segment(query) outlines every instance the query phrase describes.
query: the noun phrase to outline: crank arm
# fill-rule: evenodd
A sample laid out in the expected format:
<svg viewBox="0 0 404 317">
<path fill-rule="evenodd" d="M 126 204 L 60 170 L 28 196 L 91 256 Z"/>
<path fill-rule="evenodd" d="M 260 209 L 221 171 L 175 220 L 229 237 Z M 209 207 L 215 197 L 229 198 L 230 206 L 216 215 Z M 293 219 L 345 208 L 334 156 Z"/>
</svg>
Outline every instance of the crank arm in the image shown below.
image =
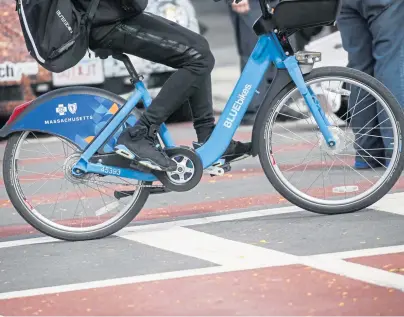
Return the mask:
<svg viewBox="0 0 404 317">
<path fill-rule="evenodd" d="M 126 197 L 131 196 L 136 192 L 135 190 L 131 190 L 129 191 L 115 191 L 114 193 L 114 197 L 119 200 Z M 150 190 L 150 194 L 161 194 L 170 192 L 171 191 L 167 189 L 162 187 L 153 187 L 148 190 Z"/>
<path fill-rule="evenodd" d="M 168 189 L 163 187 L 153 187 L 155 188 L 150 188 L 150 194 L 162 194 L 167 193 L 172 191 Z"/>
</svg>

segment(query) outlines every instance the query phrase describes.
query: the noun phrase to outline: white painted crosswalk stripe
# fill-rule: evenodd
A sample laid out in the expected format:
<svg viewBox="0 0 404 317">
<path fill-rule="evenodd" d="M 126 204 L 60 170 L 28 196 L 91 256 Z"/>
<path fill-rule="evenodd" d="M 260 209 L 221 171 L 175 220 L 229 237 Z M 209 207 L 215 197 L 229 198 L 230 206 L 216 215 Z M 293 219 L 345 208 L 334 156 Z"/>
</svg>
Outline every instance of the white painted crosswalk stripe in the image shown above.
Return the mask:
<svg viewBox="0 0 404 317">
<path fill-rule="evenodd" d="M 116 236 L 124 239 L 184 256 L 191 257 L 209 262 L 217 266 L 206 268 L 198 268 L 112 279 L 107 279 L 73 284 L 14 291 L 0 294 L 0 299 L 5 299 L 63 292 L 151 281 L 163 280 L 228 272 L 232 272 L 278 266 L 303 265 L 363 282 L 404 291 L 404 276 L 359 264 L 351 263 L 343 259 L 401 253 L 404 253 L 404 245 L 365 249 L 305 256 L 298 256 L 250 244 L 223 238 L 195 230 L 191 226 L 225 222 L 287 214 L 292 214 L 302 210 L 296 207 L 286 207 L 280 208 L 241 212 L 205 217 L 129 227 L 120 231 Z M 48 237 L 4 242 L 0 243 L 0 249 L 56 242 L 65 243 Z M 404 199 L 404 194 L 390 194 L 371 207 L 381 211 L 392 212 L 387 207 L 403 205 L 399 202 Z"/>
<path fill-rule="evenodd" d="M 267 209 L 234 213 L 215 216 L 203 217 L 191 219 L 172 221 L 138 226 L 126 227 L 114 235 L 117 236 L 121 236 L 121 237 L 134 232 L 148 232 L 154 230 L 199 225 L 219 222 L 240 220 L 245 219 L 293 213 L 295 213 L 302 210 L 297 207 L 283 207 L 281 208 Z M 38 238 L 1 242 L 0 243 L 0 249 L 35 244 L 42 244 L 52 242 L 59 242 L 60 240 L 47 237 Z"/>
<path fill-rule="evenodd" d="M 278 215 L 301 212 L 303 210 L 295 206 L 285 207 L 258 210 L 232 213 L 227 213 L 222 215 L 202 217 L 190 219 L 170 221 L 159 223 L 127 227 L 115 234 L 117 236 L 123 236 L 135 232 L 144 232 L 166 228 L 182 227 L 207 224 L 228 221 L 232 221 Z M 400 215 L 404 215 L 404 208 L 402 208 L 404 201 L 404 193 L 395 193 L 393 194 L 389 194 L 384 197 L 378 202 L 368 208 Z M 43 237 L 39 238 L 0 242 L 0 249 L 35 244 L 40 244 L 52 242 L 58 242 L 59 240 L 47 237 Z"/>
<path fill-rule="evenodd" d="M 404 193 L 395 193 L 393 194 L 386 195 L 383 199 L 371 206 L 372 209 L 400 215 L 404 216 L 404 204 L 399 202 L 404 202 Z"/>
<path fill-rule="evenodd" d="M 397 289 L 398 290 L 404 291 L 404 276 L 379 269 L 359 264 L 353 263 L 324 256 L 312 256 L 308 257 L 300 257 L 299 262 L 302 264 L 312 267 L 316 269 L 335 274 L 379 286 Z"/>
<path fill-rule="evenodd" d="M 197 258 L 230 268 L 243 269 L 264 267 L 286 265 L 296 263 L 297 257 L 292 255 L 248 244 L 226 239 L 194 230 L 180 227 L 146 232 L 134 233 L 122 236 L 123 238 L 142 243 L 151 246 L 180 254 Z"/>
</svg>

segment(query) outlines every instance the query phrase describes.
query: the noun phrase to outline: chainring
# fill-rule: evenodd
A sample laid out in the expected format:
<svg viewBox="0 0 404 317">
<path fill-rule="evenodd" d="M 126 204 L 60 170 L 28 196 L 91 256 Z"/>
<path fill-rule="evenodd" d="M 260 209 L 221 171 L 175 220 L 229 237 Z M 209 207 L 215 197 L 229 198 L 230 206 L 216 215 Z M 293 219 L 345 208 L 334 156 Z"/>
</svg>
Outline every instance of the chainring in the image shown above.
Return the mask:
<svg viewBox="0 0 404 317">
<path fill-rule="evenodd" d="M 152 171 L 152 172 L 164 186 L 166 189 L 176 192 L 185 192 L 192 189 L 198 185 L 203 175 L 203 165 L 200 158 L 192 148 L 182 146 L 173 148 L 165 149 L 166 154 L 177 163 L 177 170 L 172 172 Z"/>
</svg>

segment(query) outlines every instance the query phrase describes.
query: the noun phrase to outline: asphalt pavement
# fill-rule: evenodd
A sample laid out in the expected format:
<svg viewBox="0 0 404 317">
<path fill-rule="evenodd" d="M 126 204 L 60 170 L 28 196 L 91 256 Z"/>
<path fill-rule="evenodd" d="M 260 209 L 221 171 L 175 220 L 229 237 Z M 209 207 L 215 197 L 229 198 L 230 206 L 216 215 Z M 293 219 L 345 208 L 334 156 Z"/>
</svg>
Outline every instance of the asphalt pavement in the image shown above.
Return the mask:
<svg viewBox="0 0 404 317">
<path fill-rule="evenodd" d="M 151 196 L 137 218 L 128 226 L 114 235 L 101 240 L 73 243 L 56 240 L 40 234 L 27 224 L 10 204 L 3 185 L 0 194 L 1 217 L 0 222 L 0 315 L 20 315 L 246 315 L 402 315 L 404 311 L 404 243 L 403 180 L 399 181 L 392 192 L 367 210 L 351 214 L 330 216 L 317 215 L 300 209 L 290 204 L 274 190 L 263 173 L 258 158 L 249 158 L 233 164 L 232 170 L 224 176 L 212 178 L 207 174 L 196 188 L 186 193 L 169 193 Z M 302 165 L 297 164 L 298 150 L 302 155 L 309 149 L 293 136 L 297 133 L 305 140 L 310 131 L 300 130 L 297 123 L 283 123 L 278 126 L 279 132 L 285 127 L 290 131 L 285 142 L 277 145 L 277 158 L 279 166 L 293 168 L 304 176 L 300 178 L 304 187 L 325 194 L 327 188 L 336 186 L 341 170 L 336 165 L 331 185 L 318 178 L 319 170 L 329 169 L 331 162 L 321 162 L 320 158 L 308 161 Z M 63 177 L 55 172 L 43 194 L 34 193 L 26 196 L 35 209 L 45 208 L 58 197 L 61 213 L 77 206 L 77 197 L 68 194 L 74 189 L 61 187 Z M 40 178 L 35 178 L 34 167 L 48 171 L 53 160 L 39 160 L 33 157 L 32 149 L 40 150 L 40 146 L 34 143 L 30 147 L 21 186 L 35 185 L 34 189 L 42 188 Z M 190 145 L 194 138 L 192 126 L 186 123 L 169 126 L 177 142 Z M 83 189 L 83 204 L 101 202 L 100 198 Z M 251 127 L 241 127 L 235 138 L 239 140 L 248 140 L 251 135 Z M 55 153 L 57 140 L 49 139 L 44 144 L 50 152 Z"/>
</svg>

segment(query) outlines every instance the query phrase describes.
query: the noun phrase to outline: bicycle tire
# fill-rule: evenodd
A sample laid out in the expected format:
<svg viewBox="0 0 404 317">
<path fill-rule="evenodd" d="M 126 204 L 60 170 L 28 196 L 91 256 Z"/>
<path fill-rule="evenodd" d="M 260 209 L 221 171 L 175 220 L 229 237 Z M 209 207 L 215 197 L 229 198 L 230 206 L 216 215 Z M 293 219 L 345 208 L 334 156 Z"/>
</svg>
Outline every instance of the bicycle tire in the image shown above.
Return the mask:
<svg viewBox="0 0 404 317">
<path fill-rule="evenodd" d="M 362 210 L 377 202 L 391 190 L 398 180 L 404 167 L 404 157 L 403 153 L 399 153 L 395 162 L 388 178 L 379 188 L 369 195 L 353 203 L 342 205 L 324 205 L 313 202 L 303 198 L 292 191 L 281 181 L 275 172 L 270 158 L 267 152 L 265 134 L 266 124 L 275 114 L 277 107 L 287 94 L 296 89 L 296 85 L 292 82 L 283 89 L 273 100 L 266 113 L 264 123 L 260 129 L 259 138 L 259 159 L 265 174 L 272 186 L 287 200 L 297 206 L 305 210 L 319 214 L 329 215 L 350 213 Z M 384 100 L 390 109 L 394 117 L 398 132 L 400 147 L 404 138 L 404 113 L 398 102 L 391 92 L 379 81 L 373 77 L 362 72 L 353 69 L 341 67 L 322 67 L 314 69 L 311 73 L 304 75 L 305 82 L 316 79 L 327 77 L 339 77 L 354 80 L 368 87 L 378 94 L 380 98 Z"/>
<path fill-rule="evenodd" d="M 17 190 L 19 183 L 15 176 L 15 153 L 19 143 L 25 132 L 18 132 L 10 136 L 7 143 L 4 154 L 3 169 L 3 174 L 6 191 L 12 204 L 21 217 L 30 225 L 40 232 L 46 235 L 60 240 L 71 241 L 80 241 L 100 239 L 112 235 L 128 225 L 140 212 L 148 199 L 150 192 L 149 188 L 144 187 L 139 189 L 140 193 L 136 196 L 138 197 L 123 215 L 114 222 L 105 227 L 95 230 L 79 232 L 74 232 L 51 226 L 40 219 L 33 213 L 20 195 Z"/>
</svg>

